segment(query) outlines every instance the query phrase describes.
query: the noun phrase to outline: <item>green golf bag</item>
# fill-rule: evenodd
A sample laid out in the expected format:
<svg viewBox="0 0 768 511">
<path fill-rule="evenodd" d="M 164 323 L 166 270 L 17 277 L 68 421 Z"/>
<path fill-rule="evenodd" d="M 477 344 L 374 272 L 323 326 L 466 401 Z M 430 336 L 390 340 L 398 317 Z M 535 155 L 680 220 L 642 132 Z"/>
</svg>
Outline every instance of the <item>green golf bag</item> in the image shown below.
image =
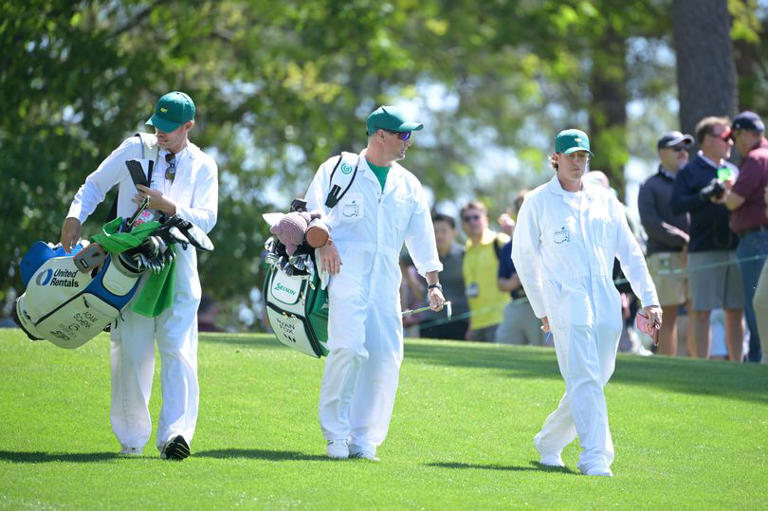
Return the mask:
<svg viewBox="0 0 768 511">
<path fill-rule="evenodd" d="M 269 322 L 278 340 L 282 343 L 303 353 L 318 358 L 328 354 L 327 343 L 328 304 L 326 291 L 320 287 L 320 280 L 316 272 L 304 274 L 290 274 L 283 268 L 278 260 L 268 258 L 266 263 L 267 269 L 263 292 Z"/>
</svg>

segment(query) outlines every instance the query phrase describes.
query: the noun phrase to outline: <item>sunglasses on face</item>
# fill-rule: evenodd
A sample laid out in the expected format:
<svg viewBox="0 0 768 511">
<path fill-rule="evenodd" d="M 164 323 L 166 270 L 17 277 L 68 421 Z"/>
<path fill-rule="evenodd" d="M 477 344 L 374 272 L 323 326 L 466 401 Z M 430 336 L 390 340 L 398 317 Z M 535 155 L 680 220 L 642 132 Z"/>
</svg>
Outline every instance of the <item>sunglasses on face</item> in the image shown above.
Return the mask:
<svg viewBox="0 0 768 511">
<path fill-rule="evenodd" d="M 468 215 L 463 217 L 462 216 L 462 221 L 466 223 L 477 221 L 481 218 L 481 215 Z"/>
<path fill-rule="evenodd" d="M 669 148 L 676 152 L 682 152 L 686 150 L 686 147 L 684 146 L 674 146 Z"/>
<path fill-rule="evenodd" d="M 393 131 L 387 130 L 383 130 L 389 133 L 397 135 L 397 136 L 400 140 L 405 141 L 409 140 L 411 136 L 411 132 L 410 131 L 404 132 Z"/>
<path fill-rule="evenodd" d="M 729 141 L 731 137 L 733 132 L 730 128 L 726 128 L 722 133 L 718 134 L 714 134 L 715 137 L 727 142 Z"/>
</svg>

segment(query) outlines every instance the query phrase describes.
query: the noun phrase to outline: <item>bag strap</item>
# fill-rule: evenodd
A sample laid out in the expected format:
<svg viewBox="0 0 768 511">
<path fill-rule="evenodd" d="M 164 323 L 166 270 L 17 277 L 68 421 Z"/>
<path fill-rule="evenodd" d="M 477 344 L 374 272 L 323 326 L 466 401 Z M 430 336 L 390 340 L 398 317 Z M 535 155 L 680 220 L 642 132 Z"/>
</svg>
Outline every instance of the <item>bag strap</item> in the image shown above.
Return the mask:
<svg viewBox="0 0 768 511">
<path fill-rule="evenodd" d="M 343 185 L 333 184 L 333 180 L 336 174 L 336 172 L 343 160 L 344 153 L 341 153 L 331 173 L 329 182 L 330 186 L 330 190 L 326 198 L 325 205 L 329 209 L 334 207 L 344 196 L 347 193 L 355 179 L 358 172 L 360 160 L 359 154 L 356 163 L 354 167 L 354 171 L 350 174 L 349 173 L 345 174 L 343 167 L 341 172 L 342 178 L 348 176 L 349 181 L 343 191 L 341 191 Z"/>
<path fill-rule="evenodd" d="M 148 134 L 142 133 L 136 133 L 135 136 L 139 137 L 141 144 L 141 149 L 142 153 L 141 158 L 149 160 L 148 169 L 148 174 L 147 179 L 151 186 L 154 167 L 156 161 L 159 155 L 159 145 L 157 142 L 156 138 Z"/>
</svg>

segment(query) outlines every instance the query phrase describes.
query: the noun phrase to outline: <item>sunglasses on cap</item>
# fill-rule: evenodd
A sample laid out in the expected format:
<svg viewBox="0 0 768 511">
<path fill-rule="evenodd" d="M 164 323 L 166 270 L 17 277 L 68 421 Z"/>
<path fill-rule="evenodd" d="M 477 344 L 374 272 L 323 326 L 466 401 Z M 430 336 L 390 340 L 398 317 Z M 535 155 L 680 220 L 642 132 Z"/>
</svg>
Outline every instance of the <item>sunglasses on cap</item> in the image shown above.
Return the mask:
<svg viewBox="0 0 768 511">
<path fill-rule="evenodd" d="M 385 131 L 389 133 L 397 135 L 400 140 L 405 141 L 409 140 L 411 136 L 411 131 L 401 132 L 396 131 L 384 130 Z"/>
<path fill-rule="evenodd" d="M 481 215 L 477 214 L 475 215 L 467 215 L 462 217 L 462 221 L 466 223 L 468 223 L 474 221 L 478 221 L 481 217 Z"/>
</svg>

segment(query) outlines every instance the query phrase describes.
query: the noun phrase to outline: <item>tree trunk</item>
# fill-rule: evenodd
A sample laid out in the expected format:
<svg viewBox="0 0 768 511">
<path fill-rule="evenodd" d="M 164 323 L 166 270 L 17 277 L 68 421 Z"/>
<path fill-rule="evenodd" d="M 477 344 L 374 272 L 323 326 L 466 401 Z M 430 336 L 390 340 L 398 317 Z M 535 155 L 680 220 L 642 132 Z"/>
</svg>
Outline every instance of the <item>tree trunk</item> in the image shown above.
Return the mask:
<svg viewBox="0 0 768 511">
<path fill-rule="evenodd" d="M 726 0 L 675 0 L 673 10 L 674 41 L 677 58 L 677 75 L 680 106 L 679 113 L 681 128 L 685 133 L 693 133 L 696 123 L 704 117 L 712 115 L 730 116 L 735 115 L 737 103 L 737 78 L 730 35 L 731 19 Z"/>
<path fill-rule="evenodd" d="M 613 26 L 608 25 L 601 38 L 597 41 L 592 51 L 592 66 L 590 78 L 590 86 L 592 101 L 589 107 L 589 134 L 596 155 L 590 165 L 591 169 L 602 170 L 608 176 L 612 187 L 623 197 L 624 185 L 624 166 L 628 159 L 626 136 L 626 106 L 628 101 L 626 60 L 627 48 L 626 37 L 617 33 Z"/>
</svg>

